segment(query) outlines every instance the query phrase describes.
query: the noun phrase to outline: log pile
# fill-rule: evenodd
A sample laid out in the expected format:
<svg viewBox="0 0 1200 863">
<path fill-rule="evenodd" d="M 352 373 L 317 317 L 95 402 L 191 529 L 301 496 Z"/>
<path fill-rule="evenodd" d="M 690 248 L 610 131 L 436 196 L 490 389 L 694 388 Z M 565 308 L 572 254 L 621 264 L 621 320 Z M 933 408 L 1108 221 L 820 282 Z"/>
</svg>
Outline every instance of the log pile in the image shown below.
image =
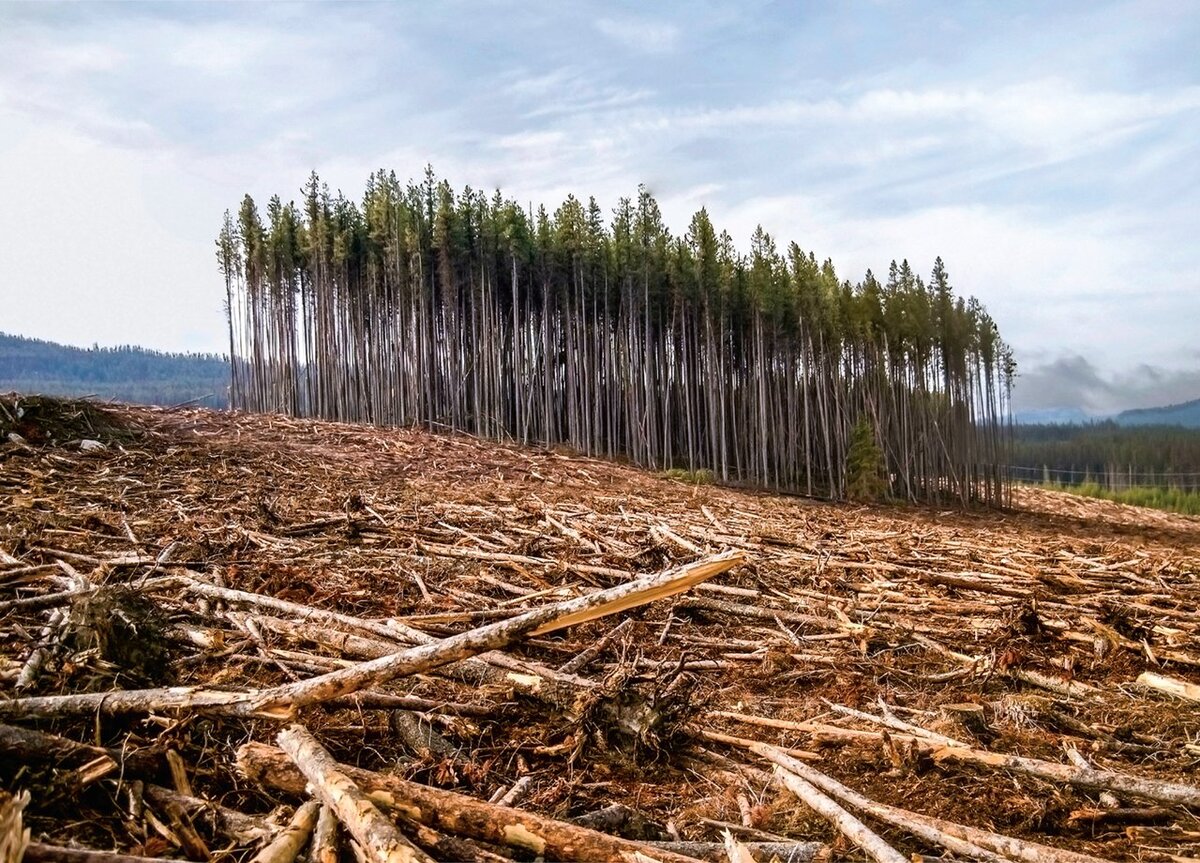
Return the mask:
<svg viewBox="0 0 1200 863">
<path fill-rule="evenodd" d="M 1055 863 L 1115 860 L 1184 861 L 1200 855 L 1200 520 L 1043 492 L 1026 492 L 1014 512 L 940 512 L 895 506 L 849 507 L 690 483 L 562 452 L 504 447 L 467 437 L 212 412 L 37 402 L 40 428 L 11 396 L 0 398 L 0 420 L 21 433 L 0 443 L 0 839 L 5 861 L 241 860 L 257 863 L 462 860 L 878 860 L 946 858 Z"/>
</svg>

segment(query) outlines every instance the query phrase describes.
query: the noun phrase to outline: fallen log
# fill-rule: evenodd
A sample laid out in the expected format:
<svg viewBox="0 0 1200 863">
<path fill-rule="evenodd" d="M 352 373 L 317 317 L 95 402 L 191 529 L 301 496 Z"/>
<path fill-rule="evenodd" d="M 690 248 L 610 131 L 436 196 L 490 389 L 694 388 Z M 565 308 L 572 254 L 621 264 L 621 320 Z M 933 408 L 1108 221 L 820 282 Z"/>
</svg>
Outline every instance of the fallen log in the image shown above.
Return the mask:
<svg viewBox="0 0 1200 863">
<path fill-rule="evenodd" d="M 1070 766 L 1033 758 L 999 753 L 971 748 L 943 746 L 930 748 L 935 761 L 968 764 L 1004 769 L 1046 780 L 1060 782 L 1095 791 L 1108 791 L 1121 795 L 1130 795 L 1169 804 L 1200 808 L 1200 788 L 1182 783 L 1146 778 L 1108 770 Z"/>
<path fill-rule="evenodd" d="M 750 749 L 786 771 L 792 773 L 862 812 L 966 858 L 1002 863 L 1007 859 L 1018 860 L 1024 863 L 1106 863 L 1099 858 L 1015 838 L 977 828 L 957 824 L 873 801 L 812 767 L 788 756 L 776 747 L 756 742 Z"/>
<path fill-rule="evenodd" d="M 32 843 L 25 849 L 23 863 L 179 863 L 179 861 L 160 858 L 150 858 L 114 852 L 72 848 L 40 843 Z"/>
<path fill-rule="evenodd" d="M 309 856 L 310 863 L 338 863 L 339 858 L 338 835 L 338 823 L 336 814 L 332 808 L 326 805 L 321 805 L 320 811 L 312 840 Z"/>
<path fill-rule="evenodd" d="M 317 822 L 320 806 L 316 801 L 310 800 L 298 807 L 288 825 L 269 843 L 256 854 L 251 863 L 291 863 L 296 859 L 312 832 Z"/>
<path fill-rule="evenodd" d="M 439 673 L 474 685 L 487 684 L 508 687 L 558 706 L 571 705 L 580 692 L 594 688 L 592 681 L 500 653 L 488 652 L 440 668 Z M 306 621 L 300 622 L 270 616 L 254 617 L 254 622 L 266 629 L 290 639 L 321 645 L 343 657 L 373 660 L 396 653 L 406 645 L 420 645 L 436 643 L 439 639 L 393 621 L 383 624 L 362 620 L 362 627 L 379 627 L 377 634 L 386 633 L 388 640 L 315 626 Z M 334 615 L 335 621 L 347 621 L 346 615 Z M 296 605 L 282 601 L 284 605 Z M 244 594 L 254 597 L 258 594 Z"/>
<path fill-rule="evenodd" d="M 1147 671 L 1142 673 L 1135 682 L 1138 686 L 1174 696 L 1178 698 L 1195 702 L 1200 702 L 1200 685 L 1179 679 Z"/>
<path fill-rule="evenodd" d="M 738 552 L 727 552 L 671 570 L 637 579 L 621 585 L 531 611 L 503 621 L 314 678 L 284 685 L 258 694 L 247 706 L 247 713 L 279 717 L 291 716 L 297 708 L 380 685 L 396 677 L 419 673 L 504 646 L 523 637 L 540 635 L 616 613 L 677 594 L 741 563 L 745 558 Z"/>
<path fill-rule="evenodd" d="M 519 849 L 559 861 L 587 860 L 596 863 L 632 863 L 639 860 L 649 863 L 695 863 L 695 859 L 672 851 L 654 849 L 644 844 L 614 837 L 526 811 L 487 803 L 459 793 L 434 788 L 399 778 L 339 764 L 337 768 L 370 796 L 373 802 L 387 806 L 407 818 L 439 830 L 496 845 Z M 306 788 L 306 778 L 282 750 L 254 742 L 239 747 L 236 762 L 242 773 L 265 787 L 300 795 Z"/>
<path fill-rule="evenodd" d="M 829 821 L 836 829 L 878 863 L 908 863 L 907 859 L 859 820 L 814 786 L 797 774 L 777 766 L 775 774 L 777 781 L 814 811 Z"/>
<path fill-rule="evenodd" d="M 672 570 L 648 576 L 575 599 L 554 604 L 496 623 L 318 676 L 268 689 L 237 692 L 185 687 L 25 698 L 0 702 L 0 717 L 23 717 L 42 718 L 101 713 L 110 714 L 189 710 L 285 720 L 293 717 L 297 709 L 380 685 L 397 677 L 421 673 L 504 646 L 525 636 L 544 634 L 568 626 L 606 616 L 679 593 L 744 561 L 738 552 L 727 552 Z"/>
<path fill-rule="evenodd" d="M 1045 780 L 1064 783 L 1095 791 L 1110 791 L 1119 795 L 1127 794 L 1168 804 L 1200 808 L 1200 788 L 1182 783 L 1140 777 L 1108 770 L 1076 767 L 1028 757 L 1004 754 L 970 747 L 938 745 L 926 738 L 908 734 L 897 733 L 889 735 L 895 741 L 903 741 L 931 754 L 935 761 L 968 764 L 1009 770 Z M 773 727 L 810 732 L 816 739 L 861 740 L 880 740 L 884 735 L 880 732 L 838 728 L 817 723 L 788 721 L 722 711 L 713 711 L 709 715 Z"/>
<path fill-rule="evenodd" d="M 65 635 L 66 630 L 67 616 L 59 609 L 55 609 L 45 627 L 41 630 L 38 641 L 34 646 L 19 672 L 14 687 L 18 692 L 32 687 L 35 683 L 43 665 L 55 651 Z"/>
<path fill-rule="evenodd" d="M 779 863 L 810 863 L 827 852 L 828 846 L 820 842 L 785 842 L 739 841 L 740 846 L 748 850 L 756 861 L 779 861 Z M 683 841 L 646 842 L 653 848 L 670 851 L 687 856 L 716 863 L 729 863 L 725 842 Z"/>
<path fill-rule="evenodd" d="M 601 654 L 606 647 L 615 639 L 624 635 L 632 627 L 633 619 L 627 618 L 606 633 L 596 642 L 583 650 L 572 659 L 560 666 L 558 672 L 565 674 L 574 674 L 582 670 L 592 661 Z"/>
<path fill-rule="evenodd" d="M 189 572 L 184 581 L 184 587 L 188 592 L 205 598 L 216 599 L 236 605 L 267 609 L 291 615 L 305 622 L 319 622 L 340 626 L 351 631 L 363 632 L 375 637 L 395 641 L 410 629 L 397 624 L 381 623 L 261 594 L 227 588 L 212 584 Z"/>
<path fill-rule="evenodd" d="M 294 725 L 277 734 L 277 741 L 308 781 L 308 785 L 323 804 L 331 808 L 372 863 L 435 863 L 432 859 L 403 836 L 392 821 L 386 818 L 360 788 L 342 772 L 328 751 L 301 725 Z M 318 812 L 314 801 L 312 819 L 315 824 Z"/>
<path fill-rule="evenodd" d="M 265 817 L 240 812 L 204 798 L 187 795 L 165 787 L 148 784 L 142 789 L 146 799 L 164 807 L 177 807 L 193 821 L 204 818 L 215 833 L 224 833 L 240 845 L 250 845 L 272 835 L 274 830 Z"/>
<path fill-rule="evenodd" d="M 79 769 L 89 765 L 93 767 L 99 759 L 106 759 L 116 769 L 119 765 L 124 771 L 146 777 L 154 776 L 163 764 L 158 755 L 146 749 L 118 750 L 82 744 L 58 735 L 4 724 L 0 724 L 0 755 L 10 759 L 12 764 L 51 764 L 64 769 Z"/>
</svg>

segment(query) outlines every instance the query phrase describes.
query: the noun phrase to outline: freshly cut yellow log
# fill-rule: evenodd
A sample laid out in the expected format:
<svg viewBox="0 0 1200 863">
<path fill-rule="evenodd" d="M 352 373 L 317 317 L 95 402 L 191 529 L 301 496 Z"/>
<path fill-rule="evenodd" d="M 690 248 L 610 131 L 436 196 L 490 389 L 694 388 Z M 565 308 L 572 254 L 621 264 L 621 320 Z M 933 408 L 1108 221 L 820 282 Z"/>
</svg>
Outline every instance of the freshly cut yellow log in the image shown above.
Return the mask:
<svg viewBox="0 0 1200 863">
<path fill-rule="evenodd" d="M 1137 685 L 1191 701 L 1200 702 L 1200 686 L 1177 678 L 1161 675 L 1148 671 L 1142 673 L 1136 680 Z"/>
</svg>

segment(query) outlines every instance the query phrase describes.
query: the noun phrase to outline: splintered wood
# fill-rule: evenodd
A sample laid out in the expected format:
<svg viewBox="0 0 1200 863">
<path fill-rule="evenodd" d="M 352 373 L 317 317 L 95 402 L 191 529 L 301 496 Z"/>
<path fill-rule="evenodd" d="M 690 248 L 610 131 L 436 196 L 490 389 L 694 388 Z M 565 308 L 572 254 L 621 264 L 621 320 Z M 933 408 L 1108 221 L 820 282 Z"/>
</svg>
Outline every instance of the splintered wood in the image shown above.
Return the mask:
<svg viewBox="0 0 1200 863">
<path fill-rule="evenodd" d="M 98 863 L 167 858 L 271 863 L 430 860 L 779 861 L 928 859 L 929 854 L 1002 863 L 1094 863 L 1098 860 L 1185 861 L 1200 857 L 1200 520 L 1036 490 L 1020 490 L 1015 511 L 973 512 L 840 505 L 683 482 L 561 451 L 500 446 L 464 436 L 190 410 L 87 407 L 64 401 L 42 443 L 0 442 L 0 845 L 5 859 Z M 21 397 L 0 397 L 15 417 Z"/>
</svg>

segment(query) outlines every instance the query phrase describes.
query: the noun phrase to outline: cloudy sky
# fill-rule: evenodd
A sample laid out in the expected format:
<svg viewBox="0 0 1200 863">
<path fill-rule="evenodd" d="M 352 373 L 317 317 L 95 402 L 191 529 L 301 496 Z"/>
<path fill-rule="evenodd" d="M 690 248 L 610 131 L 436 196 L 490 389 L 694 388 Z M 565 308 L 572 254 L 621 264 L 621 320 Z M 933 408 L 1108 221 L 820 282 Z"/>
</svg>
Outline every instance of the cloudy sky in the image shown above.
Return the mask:
<svg viewBox="0 0 1200 863">
<path fill-rule="evenodd" d="M 1095 412 L 1200 397 L 1200 5 L 1190 1 L 1084 2 L 574 3 L 551 2 L 266 4 L 9 3 L 0 2 L 0 330 L 84 345 L 134 343 L 171 350 L 220 350 L 223 324 L 213 241 L 222 214 L 245 194 L 296 196 L 310 169 L 356 198 L 369 171 L 380 166 L 418 177 L 428 162 L 455 184 L 491 188 L 552 208 L 569 192 L 595 196 L 607 210 L 645 181 L 677 232 L 701 204 L 746 248 L 755 224 L 834 260 L 841 274 L 854 279 L 904 256 L 923 274 L 943 255 L 957 290 L 981 298 L 1018 354 L 1020 407 L 1076 405 Z"/>
</svg>

